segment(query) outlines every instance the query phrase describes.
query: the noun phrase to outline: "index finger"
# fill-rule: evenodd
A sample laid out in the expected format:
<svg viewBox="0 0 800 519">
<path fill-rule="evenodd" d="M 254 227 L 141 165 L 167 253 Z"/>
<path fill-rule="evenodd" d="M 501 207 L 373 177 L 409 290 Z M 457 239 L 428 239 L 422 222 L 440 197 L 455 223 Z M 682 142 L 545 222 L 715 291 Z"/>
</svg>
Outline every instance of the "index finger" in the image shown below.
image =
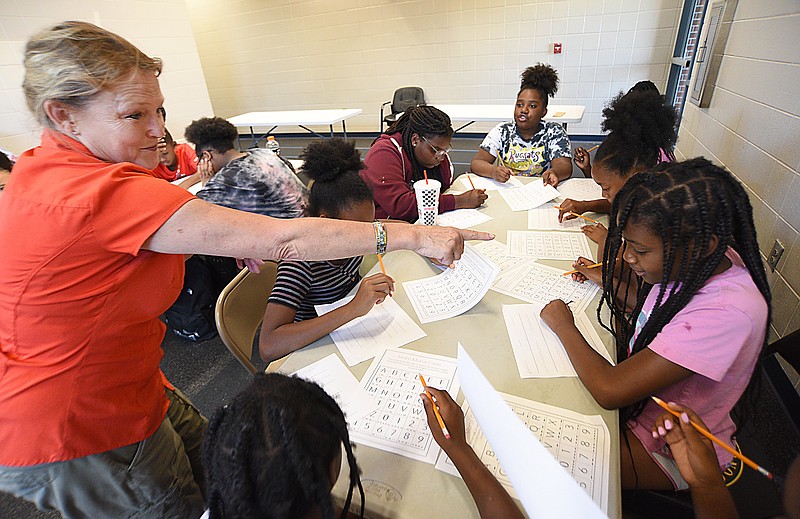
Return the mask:
<svg viewBox="0 0 800 519">
<path fill-rule="evenodd" d="M 457 229 L 461 236 L 464 241 L 473 240 L 479 240 L 486 241 L 495 239 L 495 234 L 488 232 L 472 230 L 473 229 Z M 460 251 L 459 252 L 459 257 L 463 249 L 463 243 Z"/>
</svg>

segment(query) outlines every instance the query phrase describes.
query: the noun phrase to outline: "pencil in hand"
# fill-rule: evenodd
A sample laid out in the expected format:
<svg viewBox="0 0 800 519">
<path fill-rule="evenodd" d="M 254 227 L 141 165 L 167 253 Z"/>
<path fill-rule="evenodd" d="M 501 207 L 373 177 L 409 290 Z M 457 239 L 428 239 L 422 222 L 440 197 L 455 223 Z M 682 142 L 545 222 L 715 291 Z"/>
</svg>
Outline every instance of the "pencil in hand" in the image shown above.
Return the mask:
<svg viewBox="0 0 800 519">
<path fill-rule="evenodd" d="M 381 270 L 381 272 L 386 276 L 386 272 L 384 263 L 382 257 L 383 259 L 383 254 L 379 254 L 377 255 Z M 388 296 L 393 297 L 392 293 L 390 292 Z"/>
<path fill-rule="evenodd" d="M 711 441 L 717 444 L 735 457 L 741 459 L 743 462 L 769 479 L 774 481 L 774 475 L 745 456 L 715 436 L 706 429 L 692 420 L 688 421 L 698 432 Z M 681 418 L 681 414 L 670 408 L 663 400 L 655 396 L 650 396 L 658 405 L 677 418 Z"/>
<path fill-rule="evenodd" d="M 473 181 L 470 174 L 468 173 L 467 172 L 467 177 L 470 184 L 472 188 L 472 190 L 474 190 L 476 189 L 474 185 Z"/>
<path fill-rule="evenodd" d="M 422 374 L 419 374 L 419 379 L 422 385 L 424 392 L 431 402 L 432 408 L 442 431 L 446 439 L 450 439 L 450 434 L 436 405 L 434 401 L 432 396 L 428 390 L 428 387 Z"/>
<path fill-rule="evenodd" d="M 599 222 L 598 221 L 575 212 L 571 211 L 567 211 L 567 213 L 574 216 L 591 222 L 595 224 L 599 224 Z M 556 209 L 560 211 L 563 210 L 561 206 L 554 206 L 554 209 Z"/>
<path fill-rule="evenodd" d="M 587 150 L 586 151 L 587 154 L 593 151 L 599 147 L 600 145 L 598 144 Z"/>
<path fill-rule="evenodd" d="M 585 268 L 590 269 L 596 268 L 601 266 L 604 264 L 601 262 L 597 263 L 596 263 L 586 266 L 585 267 Z M 563 273 L 562 275 L 565 276 L 570 275 L 575 273 L 579 273 L 579 269 L 575 269 Z"/>
</svg>

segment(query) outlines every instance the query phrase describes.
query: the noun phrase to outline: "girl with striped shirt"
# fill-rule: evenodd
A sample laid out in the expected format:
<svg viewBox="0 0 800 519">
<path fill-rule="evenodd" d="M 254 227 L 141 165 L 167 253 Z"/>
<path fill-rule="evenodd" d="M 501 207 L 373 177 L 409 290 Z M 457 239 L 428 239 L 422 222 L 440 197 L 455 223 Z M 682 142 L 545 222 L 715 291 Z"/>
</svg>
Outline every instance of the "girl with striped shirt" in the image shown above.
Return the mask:
<svg viewBox="0 0 800 519">
<path fill-rule="evenodd" d="M 280 358 L 313 342 L 355 318 L 367 314 L 373 305 L 381 303 L 394 289 L 394 280 L 381 272 L 361 280 L 359 272 L 362 256 L 350 258 L 330 261 L 283 261 L 279 264 L 276 281 L 266 308 L 259 341 L 259 352 L 263 360 L 269 362 Z M 303 172 L 311 178 L 308 206 L 308 216 L 367 222 L 374 221 L 375 211 L 372 191 L 358 174 L 364 166 L 354 144 L 338 139 L 327 139 L 312 142 L 305 150 Z M 321 316 L 317 315 L 313 305 L 332 303 L 347 295 L 361 281 L 355 297 L 347 304 Z"/>
</svg>

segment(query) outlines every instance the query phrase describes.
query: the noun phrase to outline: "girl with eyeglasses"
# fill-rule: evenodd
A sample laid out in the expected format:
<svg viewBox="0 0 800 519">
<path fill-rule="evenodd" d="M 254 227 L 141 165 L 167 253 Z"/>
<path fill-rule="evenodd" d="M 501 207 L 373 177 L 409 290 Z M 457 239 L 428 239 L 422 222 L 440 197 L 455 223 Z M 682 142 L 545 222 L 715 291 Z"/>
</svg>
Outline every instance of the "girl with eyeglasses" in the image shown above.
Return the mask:
<svg viewBox="0 0 800 519">
<path fill-rule="evenodd" d="M 540 63 L 526 69 L 521 75 L 522 79 L 514 110 L 514 121 L 501 123 L 491 130 L 484 139 L 471 163 L 473 173 L 505 183 L 513 175 L 541 177 L 545 184 L 556 186 L 561 181 L 570 177 L 572 172 L 570 141 L 564 128 L 558 123 L 546 122 L 542 120 L 547 113 L 548 99 L 558 91 L 558 75 L 550 65 Z"/>
<path fill-rule="evenodd" d="M 393 218 L 412 222 L 418 218 L 417 205 L 412 183 L 424 178 L 425 171 L 429 179 L 440 181 L 442 194 L 448 189 L 453 180 L 453 168 L 448 155 L 450 149 L 453 132 L 449 116 L 432 106 L 424 105 L 410 108 L 391 126 L 374 141 L 364 160 L 366 167 L 360 174 L 373 190 L 375 203 L 375 217 L 381 219 Z M 440 194 L 439 213 L 461 208 L 477 208 L 488 198 L 484 190 L 471 190 L 458 195 Z"/>
</svg>

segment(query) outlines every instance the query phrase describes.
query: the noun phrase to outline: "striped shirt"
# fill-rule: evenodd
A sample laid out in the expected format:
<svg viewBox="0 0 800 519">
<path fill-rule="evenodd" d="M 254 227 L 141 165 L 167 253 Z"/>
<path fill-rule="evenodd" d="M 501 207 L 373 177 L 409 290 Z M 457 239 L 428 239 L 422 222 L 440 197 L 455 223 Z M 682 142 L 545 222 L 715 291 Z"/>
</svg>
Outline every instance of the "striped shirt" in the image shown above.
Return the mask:
<svg viewBox="0 0 800 519">
<path fill-rule="evenodd" d="M 328 261 L 281 261 L 278 267 L 276 282 L 269 298 L 269 303 L 277 303 L 296 310 L 295 322 L 312 319 L 318 316 L 313 305 L 332 303 L 346 296 L 361 280 L 359 270 L 363 256 L 350 258 L 342 265 L 335 265 Z"/>
</svg>

